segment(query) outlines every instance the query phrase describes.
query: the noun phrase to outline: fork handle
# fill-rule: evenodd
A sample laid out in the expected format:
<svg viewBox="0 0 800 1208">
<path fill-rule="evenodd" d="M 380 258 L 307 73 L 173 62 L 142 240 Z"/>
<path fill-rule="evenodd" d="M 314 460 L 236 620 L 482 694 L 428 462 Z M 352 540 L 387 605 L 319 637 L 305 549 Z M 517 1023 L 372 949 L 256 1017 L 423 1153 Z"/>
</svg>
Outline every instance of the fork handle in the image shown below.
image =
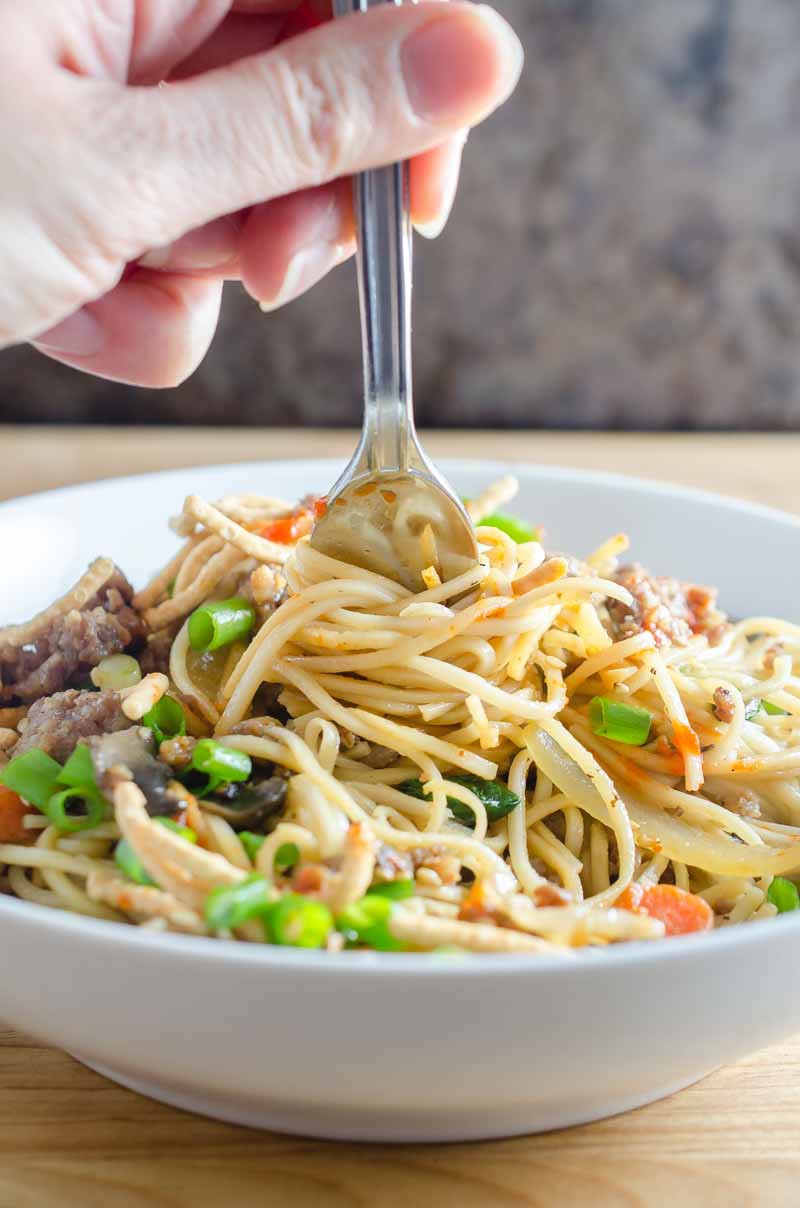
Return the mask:
<svg viewBox="0 0 800 1208">
<path fill-rule="evenodd" d="M 412 236 L 408 163 L 399 163 L 357 174 L 354 180 L 354 205 L 357 233 L 357 257 L 364 369 L 364 410 L 362 438 L 352 464 L 367 474 L 391 469 L 406 470 L 415 445 L 411 373 Z M 342 17 L 388 3 L 400 4 L 403 0 L 334 0 L 334 16 Z"/>
</svg>

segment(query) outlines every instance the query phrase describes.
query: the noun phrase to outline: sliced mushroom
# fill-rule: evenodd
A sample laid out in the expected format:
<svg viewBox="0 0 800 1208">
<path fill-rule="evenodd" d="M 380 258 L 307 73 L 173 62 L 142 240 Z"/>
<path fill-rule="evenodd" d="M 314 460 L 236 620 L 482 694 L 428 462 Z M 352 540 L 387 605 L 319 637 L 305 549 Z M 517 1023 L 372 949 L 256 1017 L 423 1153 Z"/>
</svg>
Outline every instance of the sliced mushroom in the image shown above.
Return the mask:
<svg viewBox="0 0 800 1208">
<path fill-rule="evenodd" d="M 221 790 L 203 799 L 201 805 L 204 810 L 224 819 L 237 831 L 261 827 L 270 819 L 282 812 L 286 798 L 288 781 L 284 777 L 273 776 L 260 781 L 250 781 L 244 784 L 232 783 Z"/>
<path fill-rule="evenodd" d="M 119 774 L 127 771 L 144 795 L 148 814 L 152 816 L 164 816 L 173 814 L 179 803 L 167 787 L 174 775 L 173 769 L 154 757 L 152 733 L 149 729 L 136 727 L 90 739 L 89 744 L 98 785 L 111 795 L 114 780 L 119 778 Z"/>
</svg>

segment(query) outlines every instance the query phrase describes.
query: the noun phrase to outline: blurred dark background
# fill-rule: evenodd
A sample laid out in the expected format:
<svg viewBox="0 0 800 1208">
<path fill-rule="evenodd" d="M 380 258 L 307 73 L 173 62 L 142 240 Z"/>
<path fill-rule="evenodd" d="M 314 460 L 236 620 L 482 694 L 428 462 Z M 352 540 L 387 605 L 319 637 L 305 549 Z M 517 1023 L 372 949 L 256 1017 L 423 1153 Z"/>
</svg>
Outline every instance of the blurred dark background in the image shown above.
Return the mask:
<svg viewBox="0 0 800 1208">
<path fill-rule="evenodd" d="M 436 244 L 416 240 L 416 388 L 419 422 L 427 427 L 794 428 L 800 412 L 800 2 L 784 0 L 497 0 L 525 40 L 528 67 L 511 103 L 473 135 L 467 149 L 463 185 L 449 229 Z M 179 389 L 160 392 L 123 387 L 79 375 L 21 347 L 0 354 L 0 421 L 54 422 L 349 425 L 359 422 L 360 361 L 354 271 L 347 265 L 309 295 L 277 314 L 264 317 L 238 286 L 227 287 L 220 332 L 202 368 Z"/>
</svg>

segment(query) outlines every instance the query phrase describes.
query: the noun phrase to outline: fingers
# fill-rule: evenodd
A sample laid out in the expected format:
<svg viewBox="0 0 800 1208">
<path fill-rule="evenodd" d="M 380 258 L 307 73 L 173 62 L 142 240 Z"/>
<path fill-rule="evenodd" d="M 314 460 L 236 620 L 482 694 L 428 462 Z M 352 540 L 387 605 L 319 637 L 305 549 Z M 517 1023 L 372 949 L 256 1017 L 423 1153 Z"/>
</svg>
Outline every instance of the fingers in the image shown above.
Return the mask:
<svg viewBox="0 0 800 1208">
<path fill-rule="evenodd" d="M 411 163 L 410 182 L 412 217 L 417 231 L 427 239 L 437 238 L 443 231 L 448 220 L 455 200 L 460 173 L 462 156 L 467 137 L 467 131 L 463 131 L 443 144 L 421 154 Z"/>
<path fill-rule="evenodd" d="M 150 220 L 147 243 L 162 243 L 221 215 L 315 186 L 362 169 L 426 151 L 486 116 L 510 93 L 520 72 L 522 53 L 518 40 L 504 20 L 483 6 L 437 3 L 386 7 L 323 26 L 266 52 L 164 89 L 140 89 L 126 97 L 127 151 L 136 160 L 125 179 L 145 191 L 149 204 L 141 207 L 143 227 Z"/>
<path fill-rule="evenodd" d="M 349 181 L 338 182 L 276 200 L 252 211 L 244 224 L 240 247 L 240 272 L 243 283 L 252 296 L 260 301 L 263 310 L 274 310 L 299 296 L 352 254 L 354 247 L 351 185 Z"/>
<path fill-rule="evenodd" d="M 191 232 L 169 246 L 152 250 L 138 261 L 142 266 L 163 271 L 227 278 L 239 278 L 264 310 L 274 310 L 299 296 L 352 254 L 355 242 L 351 182 L 348 178 L 270 202 L 239 214 L 217 220 Z M 454 198 L 464 139 L 463 134 L 411 162 L 412 219 L 419 230 L 428 238 L 434 238 L 444 227 Z"/>
<path fill-rule="evenodd" d="M 221 297 L 221 282 L 150 271 L 139 267 L 102 299 L 83 308 L 33 341 L 40 351 L 60 362 L 115 381 L 153 387 L 174 386 L 184 380 L 197 366 L 207 351 L 216 327 Z"/>
</svg>

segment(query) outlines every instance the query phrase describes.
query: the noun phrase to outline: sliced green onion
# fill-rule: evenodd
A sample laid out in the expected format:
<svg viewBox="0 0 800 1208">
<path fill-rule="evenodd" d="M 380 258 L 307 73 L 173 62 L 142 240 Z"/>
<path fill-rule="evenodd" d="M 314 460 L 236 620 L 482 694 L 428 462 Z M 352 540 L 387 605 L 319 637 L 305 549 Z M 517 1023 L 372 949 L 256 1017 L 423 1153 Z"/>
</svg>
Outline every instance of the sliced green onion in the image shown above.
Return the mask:
<svg viewBox="0 0 800 1208">
<path fill-rule="evenodd" d="M 496 528 L 504 533 L 518 544 L 539 540 L 541 532 L 540 528 L 534 528 L 520 518 L 512 515 L 499 512 L 488 515 L 478 522 L 479 526 Z"/>
<path fill-rule="evenodd" d="M 253 874 L 237 885 L 219 887 L 211 891 L 206 899 L 204 911 L 206 921 L 212 930 L 231 929 L 241 925 L 250 919 L 258 917 L 265 918 L 272 907 L 269 896 L 270 888 L 269 883 L 258 874 Z"/>
<path fill-rule="evenodd" d="M 142 718 L 141 724 L 151 729 L 156 742 L 159 746 L 164 740 L 186 735 L 186 720 L 183 708 L 172 696 L 164 695 Z"/>
<path fill-rule="evenodd" d="M 51 796 L 43 809 L 52 824 L 62 831 L 73 833 L 89 830 L 99 825 L 105 818 L 105 803 L 98 791 L 88 784 L 75 787 L 69 787 Z M 85 813 L 80 815 L 67 813 L 68 806 L 79 803 L 84 806 Z"/>
<path fill-rule="evenodd" d="M 160 816 L 153 818 L 154 822 L 165 827 L 178 835 L 186 841 L 193 844 L 197 844 L 197 834 L 193 829 L 180 823 L 169 817 L 165 816 Z"/>
<path fill-rule="evenodd" d="M 286 843 L 279 846 L 275 854 L 274 861 L 274 869 L 276 873 L 280 874 L 295 866 L 299 861 L 301 853 L 297 845 L 293 843 Z"/>
<path fill-rule="evenodd" d="M 763 712 L 771 716 L 784 716 L 788 715 L 787 711 L 780 707 L 765 699 L 754 698 L 745 703 L 745 720 L 753 720 L 759 712 Z"/>
<path fill-rule="evenodd" d="M 266 836 L 246 831 L 241 831 L 238 836 L 251 863 L 255 864 L 256 858 L 259 850 L 265 841 Z"/>
<path fill-rule="evenodd" d="M 188 632 L 190 644 L 195 651 L 204 652 L 212 651 L 248 636 L 255 622 L 255 613 L 253 607 L 241 596 L 222 601 L 210 602 L 200 607 L 189 617 Z"/>
<path fill-rule="evenodd" d="M 337 918 L 336 923 L 337 927 L 344 935 L 349 945 L 364 944 L 378 951 L 396 951 L 404 949 L 404 945 L 392 935 L 389 926 L 389 921 L 394 904 L 384 896 L 369 893 L 363 898 L 344 909 Z"/>
<path fill-rule="evenodd" d="M 32 749 L 11 759 L 0 775 L 0 782 L 30 803 L 44 810 L 53 792 L 62 768 L 55 760 L 40 750 Z"/>
<path fill-rule="evenodd" d="M 80 787 L 86 785 L 96 787 L 95 771 L 89 747 L 84 743 L 80 743 L 75 749 L 58 775 L 58 783 L 73 787 Z"/>
<path fill-rule="evenodd" d="M 398 879 L 393 881 L 374 885 L 369 890 L 369 895 L 376 895 L 394 901 L 407 899 L 415 895 L 416 889 L 415 882 L 410 879 Z"/>
<path fill-rule="evenodd" d="M 144 886 L 155 886 L 155 883 L 146 871 L 142 863 L 127 839 L 122 839 L 117 843 L 114 853 L 115 863 L 128 878 L 137 884 Z"/>
<path fill-rule="evenodd" d="M 589 706 L 589 719 L 592 730 L 599 735 L 626 744 L 640 746 L 648 741 L 652 719 L 651 714 L 645 709 L 616 701 L 608 697 L 597 696 L 592 699 Z"/>
<path fill-rule="evenodd" d="M 166 594 L 169 599 L 173 598 L 176 582 L 176 578 L 172 578 L 167 585 L 166 590 Z"/>
<path fill-rule="evenodd" d="M 222 784 L 227 783 L 245 781 L 251 776 L 252 764 L 250 757 L 245 753 L 226 746 L 212 739 L 201 739 L 194 748 L 190 768 L 208 777 L 208 782 L 200 795 L 212 792 Z"/>
<path fill-rule="evenodd" d="M 152 880 L 130 844 L 126 839 L 122 839 L 117 843 L 114 853 L 114 860 L 123 872 L 135 883 L 146 886 L 153 886 L 157 883 Z M 172 831 L 188 842 L 197 843 L 197 836 L 194 830 L 179 823 L 168 817 L 159 816 L 153 819 L 154 822 Z"/>
<path fill-rule="evenodd" d="M 115 654 L 102 659 L 98 665 L 91 671 L 90 676 L 93 684 L 99 689 L 118 691 L 134 686 L 142 680 L 142 674 L 138 661 L 132 656 L 125 654 Z"/>
<path fill-rule="evenodd" d="M 800 908 L 800 894 L 796 885 L 791 881 L 782 877 L 774 877 L 767 891 L 767 900 L 774 905 L 779 913 L 794 911 Z"/>
<path fill-rule="evenodd" d="M 500 781 L 488 781 L 470 774 L 452 774 L 446 778 L 469 789 L 476 795 L 485 807 L 488 821 L 495 822 L 506 816 L 520 804 L 520 797 Z M 466 826 L 474 829 L 475 819 L 473 812 L 466 804 L 455 798 L 447 796 L 447 805 L 453 815 Z M 424 791 L 422 783 L 419 779 L 412 779 L 401 783 L 396 787 L 401 791 L 420 800 L 431 800 L 431 794 Z"/>
<path fill-rule="evenodd" d="M 271 909 L 266 921 L 267 932 L 272 942 L 278 945 L 312 949 L 324 946 L 334 926 L 333 916 L 327 906 L 323 903 L 299 894 L 287 894 L 278 900 Z"/>
</svg>

